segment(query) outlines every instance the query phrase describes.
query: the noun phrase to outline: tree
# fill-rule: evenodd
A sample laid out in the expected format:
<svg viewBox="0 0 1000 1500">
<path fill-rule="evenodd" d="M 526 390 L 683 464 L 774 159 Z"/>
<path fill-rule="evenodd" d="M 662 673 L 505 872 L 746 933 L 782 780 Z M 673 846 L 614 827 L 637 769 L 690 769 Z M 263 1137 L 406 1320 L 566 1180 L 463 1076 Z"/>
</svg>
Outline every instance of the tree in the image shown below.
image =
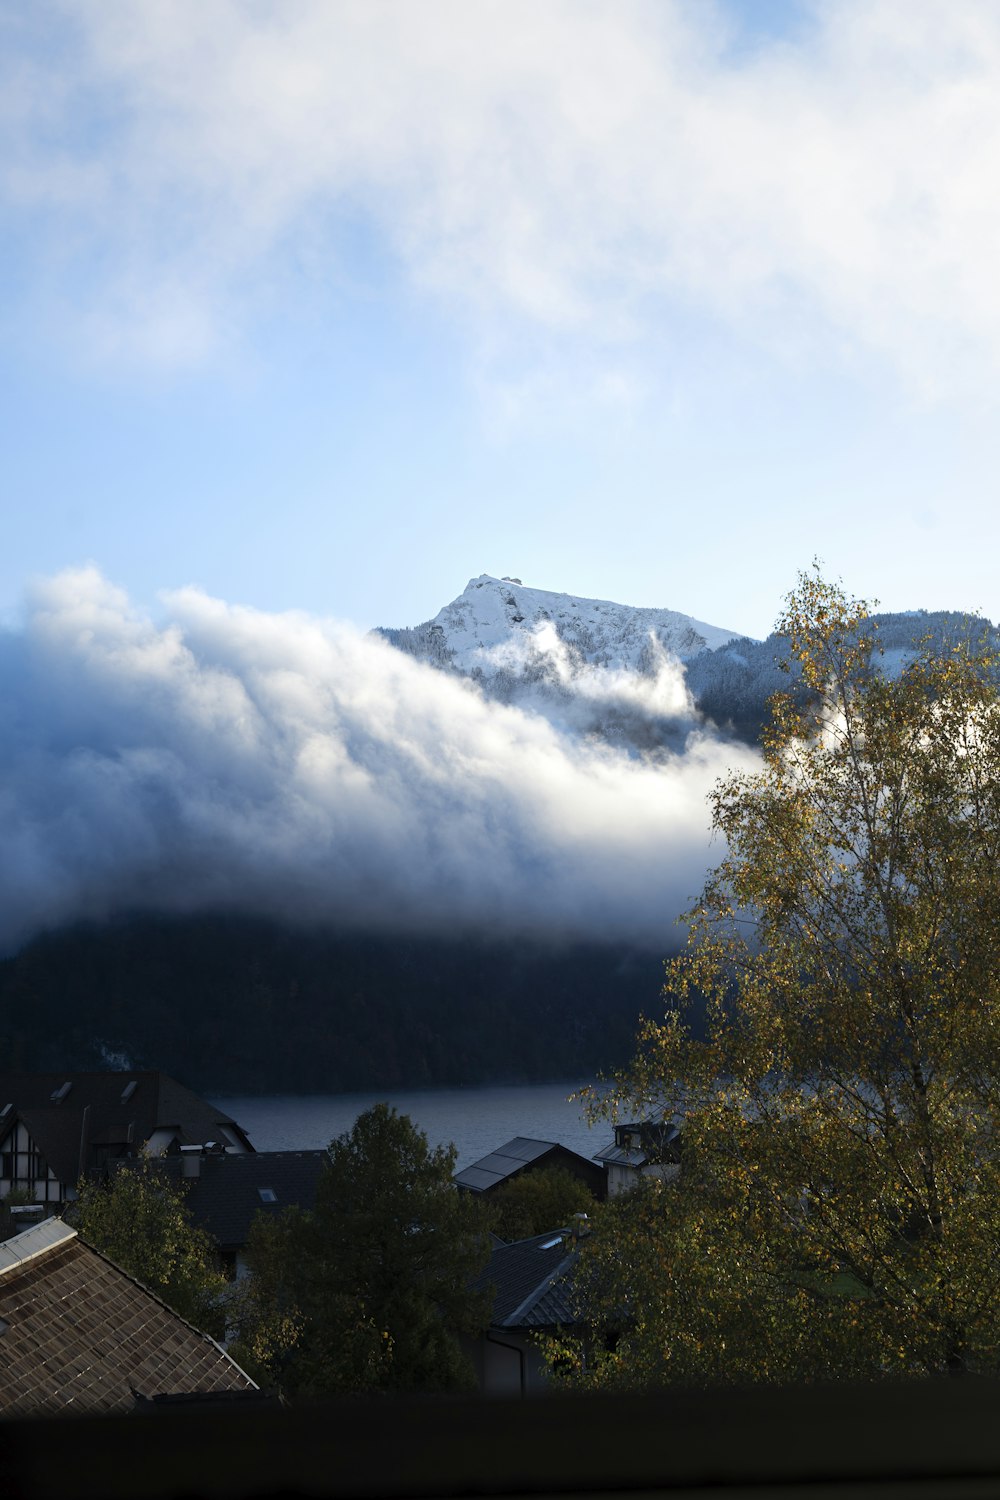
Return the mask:
<svg viewBox="0 0 1000 1500">
<path fill-rule="evenodd" d="M 510 1241 L 527 1238 L 555 1228 L 565 1227 L 579 1211 L 590 1215 L 595 1205 L 595 1199 L 587 1184 L 564 1167 L 551 1167 L 529 1172 L 523 1172 L 494 1191 L 485 1202 L 489 1224 L 495 1234 Z"/>
<path fill-rule="evenodd" d="M 634 1063 L 618 1080 L 618 1107 L 684 1121 L 681 1180 L 617 1204 L 592 1239 L 580 1278 L 605 1339 L 561 1350 L 572 1383 L 599 1384 L 995 1371 L 1000 1359 L 1000 708 L 995 658 L 959 632 L 943 647 L 919 648 L 897 673 L 882 669 L 868 609 L 816 575 L 802 575 L 778 628 L 789 640 L 796 682 L 773 701 L 760 772 L 726 777 L 712 794 L 712 822 L 726 850 L 691 914 L 687 952 L 667 967 L 669 1009 L 662 1023 L 644 1023 Z"/>
<path fill-rule="evenodd" d="M 171 1181 L 152 1158 L 144 1156 L 119 1168 L 109 1180 L 81 1179 L 72 1213 L 75 1225 L 89 1243 L 163 1299 L 175 1311 L 202 1330 L 221 1337 L 225 1323 L 224 1303 L 229 1284 L 218 1266 L 212 1238 L 192 1223 L 181 1186 Z"/>
<path fill-rule="evenodd" d="M 251 1273 L 244 1290 L 237 1358 L 246 1358 L 293 1394 L 313 1395 L 362 1390 L 442 1391 L 472 1385 L 472 1370 L 457 1337 L 482 1330 L 489 1312 L 485 1297 L 468 1289 L 489 1254 L 482 1208 L 454 1187 L 455 1148 L 429 1149 L 426 1136 L 388 1105 L 380 1104 L 360 1115 L 351 1131 L 332 1142 L 312 1214 L 293 1210 L 268 1222 L 259 1219 L 247 1250 Z"/>
<path fill-rule="evenodd" d="M 274 1216 L 257 1213 L 245 1253 L 251 1271 L 235 1287 L 229 1318 L 237 1336 L 230 1349 L 239 1364 L 263 1387 L 275 1386 L 289 1393 L 315 1394 L 377 1390 L 387 1378 L 392 1351 L 389 1338 L 367 1313 L 360 1292 L 347 1292 L 325 1284 L 314 1220 L 296 1207 Z"/>
</svg>

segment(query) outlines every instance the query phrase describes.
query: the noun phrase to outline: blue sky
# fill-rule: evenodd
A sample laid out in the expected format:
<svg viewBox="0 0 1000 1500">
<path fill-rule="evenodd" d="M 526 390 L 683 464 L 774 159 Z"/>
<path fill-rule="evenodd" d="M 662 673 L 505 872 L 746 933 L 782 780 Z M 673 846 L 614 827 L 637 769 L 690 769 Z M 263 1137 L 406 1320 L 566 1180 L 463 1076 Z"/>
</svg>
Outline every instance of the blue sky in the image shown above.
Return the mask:
<svg viewBox="0 0 1000 1500">
<path fill-rule="evenodd" d="M 0 618 L 16 621 L 29 580 L 88 562 L 155 614 L 159 592 L 193 584 L 230 603 L 335 616 L 363 625 L 415 623 L 433 614 L 479 572 L 515 574 L 535 586 L 680 609 L 724 626 L 765 634 L 797 572 L 817 556 L 854 591 L 891 607 L 964 607 L 999 617 L 996 399 L 1000 391 L 1000 198 L 1000 14 L 972 0 L 828 0 L 824 5 L 698 0 L 355 0 L 267 2 L 0 3 L 0 363 L 4 491 Z"/>
</svg>

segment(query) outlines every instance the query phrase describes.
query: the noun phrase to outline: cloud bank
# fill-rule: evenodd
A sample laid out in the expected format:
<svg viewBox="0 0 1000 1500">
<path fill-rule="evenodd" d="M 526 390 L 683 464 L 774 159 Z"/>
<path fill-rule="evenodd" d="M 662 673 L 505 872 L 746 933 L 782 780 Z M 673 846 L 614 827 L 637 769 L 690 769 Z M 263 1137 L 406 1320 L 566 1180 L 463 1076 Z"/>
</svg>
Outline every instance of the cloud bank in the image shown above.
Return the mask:
<svg viewBox="0 0 1000 1500">
<path fill-rule="evenodd" d="M 347 247 L 358 241 L 500 337 L 510 316 L 540 330 L 614 340 L 663 336 L 662 308 L 696 309 L 778 347 L 875 351 L 922 391 L 954 390 L 1000 374 L 1000 205 L 994 178 L 1000 146 L 1000 14 L 990 0 L 804 0 L 786 37 L 739 33 L 739 7 L 692 0 L 437 0 L 418 5 L 379 0 L 188 4 L 183 0 L 40 0 L 6 29 L 0 112 L 0 190 L 19 221 L 53 221 L 52 253 L 85 268 L 95 284 L 89 338 L 112 355 L 128 351 L 170 363 L 199 359 L 229 337 L 243 298 L 262 299 L 288 269 L 337 289 L 352 263 Z"/>
<path fill-rule="evenodd" d="M 76 919 L 140 910 L 180 913 L 232 910 L 381 930 L 481 931 L 615 940 L 664 948 L 675 917 L 699 888 L 710 858 L 705 797 L 718 776 L 753 753 L 693 732 L 683 752 L 638 758 L 562 731 L 538 713 L 488 700 L 471 684 L 437 671 L 350 627 L 300 614 L 268 615 L 185 590 L 166 596 L 166 619 L 153 623 L 92 568 L 41 582 L 29 597 L 23 628 L 0 636 L 0 943 L 7 952 L 40 931 Z"/>
<path fill-rule="evenodd" d="M 552 620 L 539 622 L 529 633 L 513 635 L 497 646 L 479 650 L 482 689 L 489 695 L 546 717 L 558 730 L 576 736 L 585 735 L 615 742 L 628 751 L 653 752 L 666 746 L 683 752 L 700 717 L 680 663 L 666 652 L 652 633 L 642 655 L 640 670 L 594 665 L 574 645 L 561 638 Z"/>
</svg>

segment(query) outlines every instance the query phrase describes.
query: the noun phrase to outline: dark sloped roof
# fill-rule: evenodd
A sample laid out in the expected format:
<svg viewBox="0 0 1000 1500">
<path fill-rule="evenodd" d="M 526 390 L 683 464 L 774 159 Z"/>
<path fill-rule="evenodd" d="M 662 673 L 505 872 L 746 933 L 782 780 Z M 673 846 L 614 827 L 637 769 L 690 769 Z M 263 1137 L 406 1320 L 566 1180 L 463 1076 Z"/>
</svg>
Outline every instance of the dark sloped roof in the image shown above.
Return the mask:
<svg viewBox="0 0 1000 1500">
<path fill-rule="evenodd" d="M 253 1382 L 213 1340 L 194 1329 L 139 1283 L 79 1239 L 71 1227 L 52 1219 L 0 1245 L 0 1318 L 5 1326 L 0 1334 L 0 1416 L 132 1411 L 136 1394 L 149 1399 L 158 1395 L 257 1391 Z"/>
<path fill-rule="evenodd" d="M 86 1164 L 86 1120 L 82 1109 L 53 1107 L 45 1108 L 27 1107 L 13 1110 L 9 1118 L 12 1124 L 18 1117 L 22 1120 L 46 1164 L 63 1184 L 75 1184 Z"/>
<path fill-rule="evenodd" d="M 237 1249 L 245 1245 L 256 1213 L 278 1214 L 292 1205 L 309 1211 L 314 1208 L 318 1182 L 329 1155 L 323 1150 L 203 1155 L 198 1160 L 199 1176 L 185 1178 L 183 1157 L 163 1157 L 160 1168 L 185 1187 L 185 1201 L 195 1224 L 207 1231 L 222 1249 Z M 273 1201 L 262 1198 L 261 1191 L 274 1193 Z"/>
<path fill-rule="evenodd" d="M 74 1184 L 80 1174 L 81 1154 L 88 1160 L 93 1145 L 130 1144 L 137 1150 L 160 1126 L 176 1129 L 183 1143 L 199 1143 L 214 1139 L 224 1142 L 231 1136 L 252 1152 L 253 1148 L 243 1131 L 230 1116 L 160 1071 L 119 1072 L 0 1073 L 0 1111 L 9 1103 L 12 1107 L 3 1118 L 0 1134 L 18 1117 L 23 1119 L 43 1158 L 62 1183 Z"/>
<path fill-rule="evenodd" d="M 620 1165 L 640 1168 L 648 1163 L 649 1159 L 644 1151 L 637 1149 L 628 1149 L 612 1144 L 594 1154 L 594 1160 L 599 1161 L 607 1165 Z"/>
<path fill-rule="evenodd" d="M 487 1192 L 529 1168 L 541 1166 L 565 1166 L 594 1185 L 599 1179 L 599 1171 L 590 1161 L 558 1143 L 517 1136 L 455 1175 L 454 1180 L 457 1185 L 472 1192 Z"/>
<path fill-rule="evenodd" d="M 532 1299 L 516 1319 L 518 1326 L 539 1329 L 558 1327 L 569 1328 L 581 1322 L 574 1293 L 573 1274 L 576 1262 L 574 1258 L 570 1258 L 564 1267 L 552 1277 L 551 1283 Z"/>
<path fill-rule="evenodd" d="M 609 1165 L 623 1165 L 638 1168 L 648 1164 L 677 1164 L 679 1160 L 681 1133 L 677 1121 L 659 1121 L 619 1122 L 614 1125 L 614 1142 L 594 1154 L 594 1160 Z"/>
<path fill-rule="evenodd" d="M 577 1252 L 570 1230 L 556 1230 L 549 1233 L 494 1248 L 487 1266 L 475 1283 L 476 1289 L 493 1288 L 495 1296 L 490 1321 L 491 1327 L 516 1328 L 537 1328 L 572 1325 L 579 1320 L 572 1299 L 572 1272 Z"/>
</svg>

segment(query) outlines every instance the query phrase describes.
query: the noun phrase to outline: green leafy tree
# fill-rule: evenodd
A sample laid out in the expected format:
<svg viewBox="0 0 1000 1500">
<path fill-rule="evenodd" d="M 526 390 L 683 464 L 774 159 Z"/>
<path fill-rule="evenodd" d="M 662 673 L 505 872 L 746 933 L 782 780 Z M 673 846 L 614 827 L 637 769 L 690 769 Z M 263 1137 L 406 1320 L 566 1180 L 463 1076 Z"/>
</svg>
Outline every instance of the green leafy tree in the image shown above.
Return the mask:
<svg viewBox="0 0 1000 1500">
<path fill-rule="evenodd" d="M 459 1335 L 476 1333 L 485 1326 L 489 1304 L 468 1286 L 489 1255 L 482 1208 L 453 1187 L 455 1148 L 430 1150 L 425 1135 L 388 1105 L 380 1104 L 360 1115 L 352 1130 L 333 1142 L 313 1213 L 291 1211 L 267 1223 L 259 1218 L 247 1250 L 251 1271 L 243 1288 L 236 1353 L 292 1394 L 314 1395 L 359 1390 L 438 1391 L 458 1389 L 472 1385 L 472 1367 L 460 1348 Z"/>
<path fill-rule="evenodd" d="M 245 1253 L 251 1272 L 236 1284 L 230 1309 L 230 1322 L 236 1337 L 230 1349 L 239 1364 L 262 1386 L 275 1386 L 287 1392 L 316 1393 L 376 1390 L 387 1380 L 392 1342 L 367 1314 L 358 1295 L 323 1286 L 314 1221 L 296 1207 L 276 1217 L 257 1213 Z"/>
<path fill-rule="evenodd" d="M 182 1187 L 171 1181 L 152 1158 L 144 1157 L 114 1172 L 109 1180 L 81 1179 L 72 1213 L 73 1222 L 86 1240 L 155 1293 L 184 1318 L 215 1336 L 222 1336 L 225 1323 L 225 1303 L 228 1284 L 218 1265 L 212 1238 L 192 1223 Z"/>
<path fill-rule="evenodd" d="M 895 675 L 880 669 L 877 638 L 866 609 L 815 575 L 803 575 L 777 628 L 789 639 L 797 683 L 774 701 L 759 773 L 730 775 L 714 789 L 711 817 L 726 850 L 691 914 L 688 952 L 667 966 L 670 1008 L 663 1022 L 644 1024 L 634 1062 L 618 1081 L 619 1108 L 684 1121 L 681 1179 L 617 1204 L 590 1241 L 584 1274 L 598 1337 L 559 1351 L 570 1381 L 580 1384 L 769 1380 L 828 1375 L 915 1375 L 997 1370 L 1000 1354 L 1000 713 L 995 660 L 960 636 L 934 649 L 918 649 Z"/>
<path fill-rule="evenodd" d="M 522 1173 L 491 1193 L 486 1202 L 490 1228 L 501 1238 L 511 1241 L 526 1238 L 568 1225 L 577 1213 L 592 1213 L 596 1201 L 588 1186 L 564 1167 L 550 1167 Z"/>
</svg>

